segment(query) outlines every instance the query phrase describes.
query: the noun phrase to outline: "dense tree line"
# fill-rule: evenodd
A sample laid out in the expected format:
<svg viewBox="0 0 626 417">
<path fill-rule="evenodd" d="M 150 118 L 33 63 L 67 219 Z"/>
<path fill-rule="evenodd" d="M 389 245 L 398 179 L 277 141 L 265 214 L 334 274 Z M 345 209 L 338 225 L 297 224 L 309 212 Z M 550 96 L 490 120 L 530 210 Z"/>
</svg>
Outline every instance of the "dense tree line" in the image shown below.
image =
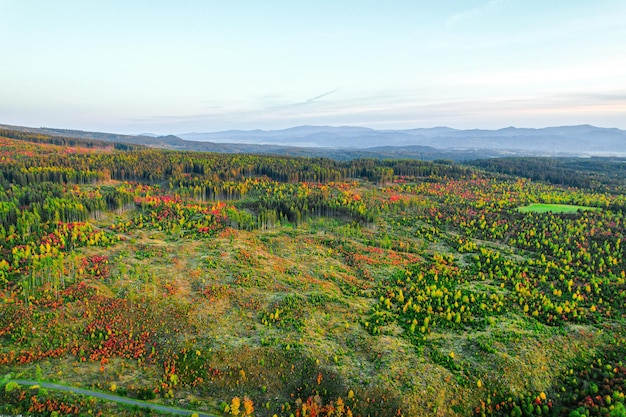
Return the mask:
<svg viewBox="0 0 626 417">
<path fill-rule="evenodd" d="M 141 148 L 141 146 L 122 143 L 112 143 L 98 140 L 59 136 L 55 136 L 8 129 L 0 129 L 0 137 L 8 138 L 31 142 L 35 143 L 74 147 L 79 146 L 89 148 L 98 148 L 107 149 L 112 148 L 120 150 L 128 150 Z"/>
<path fill-rule="evenodd" d="M 489 171 L 528 178 L 537 181 L 542 181 L 553 184 L 602 191 L 611 191 L 624 186 L 626 179 L 626 160 L 621 158 L 538 158 L 529 157 L 525 158 L 503 158 L 473 161 L 471 164 Z"/>
</svg>

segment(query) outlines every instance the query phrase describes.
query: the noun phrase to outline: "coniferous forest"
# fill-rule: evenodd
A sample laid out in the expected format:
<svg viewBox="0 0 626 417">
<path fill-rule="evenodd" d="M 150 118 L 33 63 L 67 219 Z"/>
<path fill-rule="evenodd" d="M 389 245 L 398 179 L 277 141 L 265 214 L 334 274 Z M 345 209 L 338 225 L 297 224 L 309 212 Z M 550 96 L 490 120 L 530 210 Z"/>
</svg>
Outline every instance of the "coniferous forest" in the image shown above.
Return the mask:
<svg viewBox="0 0 626 417">
<path fill-rule="evenodd" d="M 161 404 L 199 415 L 228 416 L 612 416 L 626 416 L 626 159 L 499 159 L 471 162 L 360 159 L 348 161 L 239 154 L 231 155 L 156 150 L 135 146 L 6 131 L 0 134 L 0 414 L 40 416 L 161 415 L 138 404 Z M 46 381 L 139 401 L 136 406 L 45 387 Z"/>
</svg>

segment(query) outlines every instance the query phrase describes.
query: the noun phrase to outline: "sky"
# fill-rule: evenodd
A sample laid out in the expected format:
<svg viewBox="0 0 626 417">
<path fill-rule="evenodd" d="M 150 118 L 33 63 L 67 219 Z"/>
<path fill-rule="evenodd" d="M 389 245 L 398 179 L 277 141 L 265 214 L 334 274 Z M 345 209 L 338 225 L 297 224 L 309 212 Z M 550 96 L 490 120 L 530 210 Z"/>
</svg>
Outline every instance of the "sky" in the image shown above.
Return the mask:
<svg viewBox="0 0 626 417">
<path fill-rule="evenodd" d="M 622 0 L 357 0 L 169 0 L 0 0 L 0 124 L 62 128 L 136 134 L 145 132 L 167 134 L 244 129 L 281 129 L 301 125 L 362 126 L 381 129 L 402 129 L 439 126 L 466 128 L 540 127 L 585 124 L 626 129 L 626 1 Z"/>
</svg>

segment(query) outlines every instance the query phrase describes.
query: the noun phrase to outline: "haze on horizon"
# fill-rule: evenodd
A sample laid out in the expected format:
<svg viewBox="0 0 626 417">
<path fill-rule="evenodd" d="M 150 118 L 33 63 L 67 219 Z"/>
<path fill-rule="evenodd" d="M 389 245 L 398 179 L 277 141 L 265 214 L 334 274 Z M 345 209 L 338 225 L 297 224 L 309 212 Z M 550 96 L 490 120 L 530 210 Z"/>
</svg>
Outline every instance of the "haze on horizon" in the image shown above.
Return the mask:
<svg viewBox="0 0 626 417">
<path fill-rule="evenodd" d="M 465 128 L 537 127 L 586 124 L 626 129 L 626 2 L 619 0 L 566 0 L 543 1 L 529 0 L 371 1 L 236 1 L 112 1 L 102 2 L 67 1 L 0 0 L 0 33 L 4 63 L 0 67 L 0 123 L 126 133 L 150 132 L 160 134 L 237 129 L 280 129 L 300 125 L 352 125 L 390 129 L 441 126 Z"/>
</svg>

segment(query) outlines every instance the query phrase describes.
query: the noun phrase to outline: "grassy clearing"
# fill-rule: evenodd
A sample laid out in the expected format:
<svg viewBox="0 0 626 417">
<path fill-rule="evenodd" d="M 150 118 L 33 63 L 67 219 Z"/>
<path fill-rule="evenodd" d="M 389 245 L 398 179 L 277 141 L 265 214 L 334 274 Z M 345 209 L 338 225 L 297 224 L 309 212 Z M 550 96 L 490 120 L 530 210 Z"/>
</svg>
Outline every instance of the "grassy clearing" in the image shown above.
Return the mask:
<svg viewBox="0 0 626 417">
<path fill-rule="evenodd" d="M 584 211 L 587 210 L 600 210 L 594 207 L 575 205 L 556 204 L 534 203 L 529 205 L 518 208 L 518 211 L 525 213 L 529 212 L 540 213 L 552 212 L 555 213 L 571 213 L 576 212 L 580 210 Z"/>
</svg>

